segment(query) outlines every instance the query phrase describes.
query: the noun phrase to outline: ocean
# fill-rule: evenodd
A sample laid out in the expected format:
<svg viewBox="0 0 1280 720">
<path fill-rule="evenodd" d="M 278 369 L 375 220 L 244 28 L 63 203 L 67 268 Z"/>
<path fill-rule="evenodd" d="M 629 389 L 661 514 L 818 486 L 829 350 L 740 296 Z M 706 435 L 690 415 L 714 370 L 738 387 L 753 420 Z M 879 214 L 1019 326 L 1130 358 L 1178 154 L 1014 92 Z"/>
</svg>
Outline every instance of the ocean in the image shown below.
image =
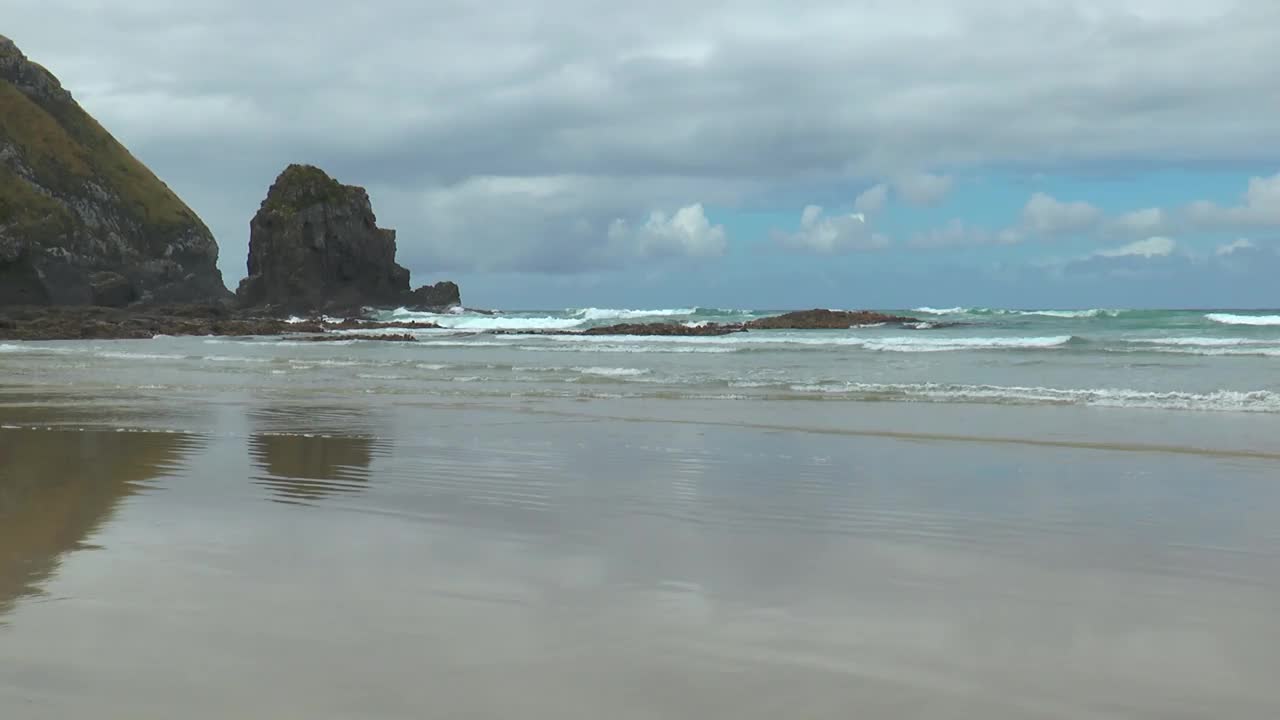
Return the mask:
<svg viewBox="0 0 1280 720">
<path fill-rule="evenodd" d="M 862 327 L 836 331 L 758 331 L 715 337 L 636 337 L 516 334 L 495 335 L 486 331 L 577 330 L 622 322 L 736 323 L 765 316 L 771 312 L 697 308 L 642 310 L 584 308 L 555 311 L 437 314 L 394 311 L 381 318 L 436 322 L 447 329 L 414 332 L 418 342 L 368 342 L 357 339 L 321 345 L 280 338 L 158 338 L 146 343 L 119 341 L 0 344 L 0 355 L 9 373 L 60 384 L 61 370 L 74 371 L 93 363 L 96 383 L 158 394 L 193 383 L 237 381 L 251 384 L 325 387 L 333 383 L 373 393 L 407 393 L 447 397 L 696 398 L 735 401 L 799 400 L 1098 406 L 1182 411 L 1280 413 L 1280 382 L 1274 369 L 1280 360 L 1280 311 L 1150 310 L 1014 310 L 918 308 L 894 311 L 923 319 L 916 327 Z"/>
<path fill-rule="evenodd" d="M 920 324 L 827 331 L 757 331 L 710 337 L 536 335 L 632 321 L 742 322 L 771 312 L 705 308 L 583 309 L 385 315 L 444 325 L 414 332 L 417 342 L 256 337 L 170 337 L 116 341 L 0 342 L 0 717 L 27 718 L 423 718 L 968 718 L 986 720 L 1280 716 L 1274 669 L 1280 665 L 1280 482 L 1280 311 L 902 309 Z"/>
</svg>

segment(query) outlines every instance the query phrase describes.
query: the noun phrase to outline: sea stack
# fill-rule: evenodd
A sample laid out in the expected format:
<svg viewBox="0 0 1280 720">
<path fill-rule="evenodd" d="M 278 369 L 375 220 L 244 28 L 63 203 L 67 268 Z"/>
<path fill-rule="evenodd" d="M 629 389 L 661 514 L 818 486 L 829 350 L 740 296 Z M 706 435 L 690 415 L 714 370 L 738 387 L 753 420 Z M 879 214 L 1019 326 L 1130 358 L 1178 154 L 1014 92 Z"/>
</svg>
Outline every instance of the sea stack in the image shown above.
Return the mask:
<svg viewBox="0 0 1280 720">
<path fill-rule="evenodd" d="M 236 291 L 240 302 L 247 307 L 294 313 L 353 313 L 364 307 L 417 307 L 442 308 L 460 303 L 458 288 L 451 281 L 410 291 L 410 272 L 396 263 L 396 231 L 378 227 L 366 189 L 342 184 L 315 166 L 294 164 L 287 167 L 276 179 L 251 222 L 247 275 Z"/>
<path fill-rule="evenodd" d="M 186 204 L 77 104 L 55 76 L 26 57 L 10 39 L 0 36 L 0 305 L 101 305 L 117 307 L 142 303 L 205 303 L 230 299 L 217 266 L 218 248 L 210 231 Z"/>
</svg>

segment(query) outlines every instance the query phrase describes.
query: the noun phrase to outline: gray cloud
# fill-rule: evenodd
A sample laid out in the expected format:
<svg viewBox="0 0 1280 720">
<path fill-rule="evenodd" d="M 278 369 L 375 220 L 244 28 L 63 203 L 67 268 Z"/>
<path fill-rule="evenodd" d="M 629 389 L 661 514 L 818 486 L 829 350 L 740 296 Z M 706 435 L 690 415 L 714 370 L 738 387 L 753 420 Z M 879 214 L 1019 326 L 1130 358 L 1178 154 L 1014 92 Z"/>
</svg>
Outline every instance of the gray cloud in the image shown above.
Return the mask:
<svg viewBox="0 0 1280 720">
<path fill-rule="evenodd" d="M 862 193 L 855 199 L 854 206 L 854 210 L 859 213 L 874 213 L 878 212 L 884 208 L 888 201 L 888 186 L 884 184 L 876 184 Z"/>
<path fill-rule="evenodd" d="M 800 183 L 851 184 L 895 177 L 894 191 L 909 202 L 928 205 L 947 191 L 940 176 L 911 175 L 920 169 L 984 167 L 1023 170 L 1280 163 L 1280 127 L 1274 120 L 1280 6 L 1269 0 L 1206 0 L 1192 4 L 1137 0 L 1050 2 L 924 0 L 910 5 L 826 0 L 692 4 L 663 0 L 631 5 L 562 0 L 535 5 L 507 0 L 483 4 L 400 0 L 252 0 L 176 4 L 157 0 L 9 0 L 4 28 L 31 56 L 53 69 L 93 113 L 196 207 L 218 234 L 229 279 L 240 276 L 249 218 L 274 174 L 289 161 L 314 161 L 347 181 L 369 185 L 383 221 L 400 229 L 402 252 L 419 266 L 577 272 L 616 263 L 627 245 L 610 241 L 609 228 L 620 217 L 634 230 L 656 209 L 766 204 L 772 192 Z M 1240 208 L 1197 209 L 1206 223 L 1256 224 L 1261 216 L 1246 203 Z M 550 182 L 549 196 L 528 190 Z"/>
<path fill-rule="evenodd" d="M 928 206 L 935 205 L 942 201 L 953 187 L 953 179 L 949 176 L 917 172 L 902 175 L 894 181 L 894 190 L 909 204 L 921 206 Z"/>
</svg>

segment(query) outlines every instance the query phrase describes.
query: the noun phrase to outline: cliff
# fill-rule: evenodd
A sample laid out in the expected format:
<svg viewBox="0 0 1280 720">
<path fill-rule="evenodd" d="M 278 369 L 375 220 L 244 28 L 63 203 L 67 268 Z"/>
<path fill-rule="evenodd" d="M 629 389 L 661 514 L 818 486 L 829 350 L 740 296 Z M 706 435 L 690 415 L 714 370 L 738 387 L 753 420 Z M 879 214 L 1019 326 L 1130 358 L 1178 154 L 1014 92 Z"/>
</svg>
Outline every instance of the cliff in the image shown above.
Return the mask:
<svg viewBox="0 0 1280 720">
<path fill-rule="evenodd" d="M 218 248 L 209 230 L 189 207 L 76 103 L 54 75 L 25 57 L 10 40 L 0 35 L 0 304 L 92 304 L 121 306 L 137 302 L 206 302 L 229 298 L 217 266 Z"/>
</svg>

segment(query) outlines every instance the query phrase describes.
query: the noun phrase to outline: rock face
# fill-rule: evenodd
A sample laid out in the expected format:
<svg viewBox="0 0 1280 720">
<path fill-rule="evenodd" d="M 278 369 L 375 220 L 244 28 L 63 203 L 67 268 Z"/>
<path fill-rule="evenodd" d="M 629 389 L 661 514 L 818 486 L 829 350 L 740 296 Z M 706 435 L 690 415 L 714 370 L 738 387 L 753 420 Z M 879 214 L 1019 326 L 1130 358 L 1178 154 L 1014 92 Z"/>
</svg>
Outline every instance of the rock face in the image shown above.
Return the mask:
<svg viewBox="0 0 1280 720">
<path fill-rule="evenodd" d="M 236 292 L 242 305 L 290 312 L 349 311 L 365 306 L 445 307 L 461 301 L 457 286 L 449 282 L 409 291 L 410 272 L 396 263 L 396 231 L 377 227 L 369 196 L 363 188 L 341 184 L 316 167 L 291 164 L 276 180 L 251 223 L 247 276 Z"/>
<path fill-rule="evenodd" d="M 209 302 L 230 298 L 216 264 L 219 250 L 207 227 L 176 195 L 83 110 L 50 72 L 27 59 L 11 41 L 0 35 L 0 304 L 96 304 L 118 306 L 139 302 Z"/>
</svg>

